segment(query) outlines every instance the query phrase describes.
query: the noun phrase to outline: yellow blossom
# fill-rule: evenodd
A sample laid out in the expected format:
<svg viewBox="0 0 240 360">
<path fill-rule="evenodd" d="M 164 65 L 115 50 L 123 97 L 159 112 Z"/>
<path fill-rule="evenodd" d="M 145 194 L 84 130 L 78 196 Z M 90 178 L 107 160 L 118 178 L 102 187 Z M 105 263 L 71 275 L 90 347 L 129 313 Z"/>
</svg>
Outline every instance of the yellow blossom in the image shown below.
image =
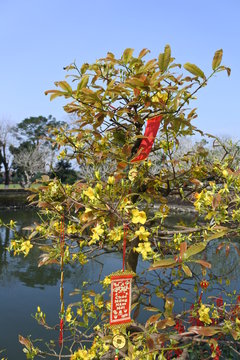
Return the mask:
<svg viewBox="0 0 240 360">
<path fill-rule="evenodd" d="M 73 234 L 77 233 L 76 225 L 74 224 L 69 224 L 67 227 L 67 234 Z"/>
<path fill-rule="evenodd" d="M 65 318 L 67 322 L 70 322 L 72 318 L 71 309 L 69 308 L 68 307 Z"/>
<path fill-rule="evenodd" d="M 114 185 L 115 183 L 115 177 L 113 176 L 109 176 L 107 182 L 109 185 Z"/>
<path fill-rule="evenodd" d="M 64 159 L 66 156 L 66 151 L 64 150 L 62 150 L 59 154 L 58 158 L 60 159 Z"/>
<path fill-rule="evenodd" d="M 33 246 L 30 242 L 29 240 L 25 241 L 21 244 L 21 251 L 23 252 L 25 256 L 27 256 L 30 250 Z"/>
<path fill-rule="evenodd" d="M 91 237 L 93 241 L 94 242 L 95 242 L 100 239 L 100 236 L 104 233 L 104 229 L 102 229 L 101 225 L 97 225 L 96 227 L 91 229 L 91 230 L 93 234 Z"/>
<path fill-rule="evenodd" d="M 135 167 L 133 168 L 129 171 L 128 177 L 131 182 L 135 181 L 134 180 L 137 176 L 138 172 L 136 168 Z"/>
<path fill-rule="evenodd" d="M 94 200 L 95 197 L 93 188 L 89 187 L 88 188 L 88 189 L 83 192 L 85 196 L 86 195 L 90 200 Z"/>
<path fill-rule="evenodd" d="M 137 248 L 134 248 L 134 250 L 141 254 L 144 261 L 145 260 L 149 257 L 147 256 L 153 253 L 152 247 L 151 249 L 151 244 L 150 242 L 146 242 L 144 243 L 139 243 Z"/>
<path fill-rule="evenodd" d="M 208 324 L 208 325 L 212 323 L 212 321 L 209 316 L 209 314 L 210 308 L 206 307 L 203 303 L 198 311 L 199 316 L 199 320 L 206 324 Z"/>
<path fill-rule="evenodd" d="M 144 224 L 146 222 L 147 216 L 146 218 L 146 213 L 144 211 L 140 211 L 137 209 L 133 209 L 132 212 L 133 217 L 132 218 L 132 222 L 135 224 L 139 223 Z"/>
<path fill-rule="evenodd" d="M 106 286 L 110 285 L 111 283 L 111 281 L 110 276 L 106 276 L 103 281 L 103 285 Z"/>
<path fill-rule="evenodd" d="M 122 236 L 122 229 L 119 227 L 112 229 L 109 234 L 110 241 L 111 240 L 115 242 L 117 242 L 121 240 Z"/>
<path fill-rule="evenodd" d="M 138 229 L 140 230 L 135 231 L 135 235 L 138 236 L 140 240 L 142 240 L 147 241 L 150 234 L 149 232 L 145 230 L 144 226 L 142 226 Z"/>
<path fill-rule="evenodd" d="M 9 225 L 12 230 L 15 226 L 16 224 L 17 223 L 12 220 L 11 219 Z"/>
<path fill-rule="evenodd" d="M 80 308 L 77 310 L 77 314 L 80 316 L 82 316 L 83 312 L 83 310 L 84 309 Z"/>
</svg>

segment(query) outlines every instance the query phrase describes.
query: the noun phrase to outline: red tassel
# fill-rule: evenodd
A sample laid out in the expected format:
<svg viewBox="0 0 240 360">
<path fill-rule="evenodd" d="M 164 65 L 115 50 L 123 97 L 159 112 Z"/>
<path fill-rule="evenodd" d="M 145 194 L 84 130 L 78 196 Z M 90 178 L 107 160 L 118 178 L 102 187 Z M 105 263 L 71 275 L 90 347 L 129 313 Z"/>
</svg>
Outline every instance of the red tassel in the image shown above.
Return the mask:
<svg viewBox="0 0 240 360">
<path fill-rule="evenodd" d="M 59 341 L 59 346 L 61 347 L 63 343 L 63 326 L 64 324 L 63 319 L 60 319 L 60 326 Z"/>
<path fill-rule="evenodd" d="M 139 148 L 138 152 L 136 157 L 131 160 L 131 164 L 132 163 L 144 160 L 147 158 L 151 150 L 156 136 L 160 125 L 160 122 L 162 118 L 162 116 L 161 115 L 150 119 L 147 121 L 147 125 L 145 130 L 144 137 L 141 142 Z"/>
</svg>

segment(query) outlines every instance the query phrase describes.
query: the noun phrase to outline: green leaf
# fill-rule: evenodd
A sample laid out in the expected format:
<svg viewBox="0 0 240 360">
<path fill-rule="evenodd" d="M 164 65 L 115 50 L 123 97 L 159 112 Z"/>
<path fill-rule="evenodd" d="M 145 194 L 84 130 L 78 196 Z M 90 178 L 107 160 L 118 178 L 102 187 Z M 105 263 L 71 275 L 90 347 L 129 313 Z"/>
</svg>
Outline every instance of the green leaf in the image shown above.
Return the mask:
<svg viewBox="0 0 240 360">
<path fill-rule="evenodd" d="M 184 272 L 188 277 L 192 277 L 192 273 L 190 269 L 186 264 L 182 264 L 182 268 Z"/>
<path fill-rule="evenodd" d="M 188 71 L 194 75 L 195 75 L 204 79 L 206 78 L 204 73 L 199 67 L 194 64 L 189 63 L 185 63 L 187 64 L 184 64 L 184 68 Z"/>
<path fill-rule="evenodd" d="M 213 58 L 212 65 L 212 69 L 214 70 L 219 67 L 219 64 L 220 66 L 222 59 L 223 51 L 224 50 L 220 49 L 216 51 Z"/>
<path fill-rule="evenodd" d="M 201 252 L 205 249 L 207 244 L 203 243 L 198 243 L 200 244 L 196 244 L 192 245 L 185 251 L 184 256 L 185 259 L 189 257 L 197 254 Z"/>
<path fill-rule="evenodd" d="M 64 90 L 68 92 L 70 94 L 72 94 L 72 89 L 70 85 L 65 81 L 58 81 L 60 82 L 56 82 L 55 85 L 60 87 Z"/>
<path fill-rule="evenodd" d="M 89 75 L 84 75 L 78 85 L 77 90 L 78 91 L 79 91 L 83 88 L 87 88 L 86 87 L 88 83 L 89 77 Z"/>
<path fill-rule="evenodd" d="M 89 64 L 88 63 L 84 63 L 81 68 L 81 70 L 80 70 L 82 75 L 88 70 L 89 66 Z"/>
<path fill-rule="evenodd" d="M 159 268 L 169 267 L 173 267 L 176 263 L 177 262 L 173 259 L 171 258 L 169 259 L 163 259 L 156 262 L 151 266 L 150 266 L 149 270 L 155 270 Z"/>
<path fill-rule="evenodd" d="M 210 240 L 218 239 L 226 235 L 229 231 L 229 229 L 228 229 L 218 232 L 215 233 L 206 237 L 205 240 L 207 242 L 212 241 Z"/>
<path fill-rule="evenodd" d="M 132 56 L 134 49 L 130 48 L 128 48 L 124 50 L 122 57 L 123 62 L 126 64 L 128 63 Z"/>
<path fill-rule="evenodd" d="M 158 58 L 158 62 L 159 68 L 162 74 L 163 73 L 167 70 L 167 69 L 171 59 L 171 49 L 169 45 L 166 45 L 164 51 L 164 53 L 160 53 Z"/>
</svg>

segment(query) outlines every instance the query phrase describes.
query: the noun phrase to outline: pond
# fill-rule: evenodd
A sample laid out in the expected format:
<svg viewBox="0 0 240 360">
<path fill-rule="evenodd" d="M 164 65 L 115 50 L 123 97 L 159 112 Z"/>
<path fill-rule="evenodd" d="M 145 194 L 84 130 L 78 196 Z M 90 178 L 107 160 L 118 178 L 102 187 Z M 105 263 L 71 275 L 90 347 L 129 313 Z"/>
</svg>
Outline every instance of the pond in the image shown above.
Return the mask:
<svg viewBox="0 0 240 360">
<path fill-rule="evenodd" d="M 33 339 L 42 338 L 46 340 L 54 337 L 36 323 L 35 319 L 30 315 L 35 313 L 38 305 L 46 314 L 49 323 L 57 325 L 60 307 L 59 296 L 60 276 L 59 267 L 56 265 L 37 267 L 39 253 L 35 250 L 31 251 L 29 257 L 15 257 L 7 252 L 6 248 L 13 234 L 4 228 L 0 228 L 0 346 L 0 350 L 6 349 L 0 354 L 0 358 L 5 356 L 10 360 L 22 360 L 26 358 L 18 341 L 18 335 L 26 336 L 31 334 Z M 218 294 L 231 293 L 235 290 L 240 291 L 239 277 L 240 273 L 239 257 L 235 249 L 231 247 L 228 257 L 224 250 L 216 254 L 217 240 L 207 249 L 201 257 L 212 263 L 212 272 L 210 286 L 205 296 L 218 296 Z M 81 288 L 83 281 L 93 282 L 96 290 L 100 289 L 98 276 L 100 273 L 101 279 L 114 271 L 121 269 L 122 265 L 122 258 L 120 254 L 109 254 L 100 256 L 97 261 L 89 262 L 83 269 L 75 266 L 67 266 L 65 272 L 65 304 L 73 302 L 73 298 L 69 295 L 75 288 Z M 160 291 L 168 292 L 175 300 L 175 312 L 189 307 L 196 296 L 196 281 L 200 282 L 202 277 L 200 266 L 196 265 L 190 266 L 195 278 L 183 278 L 182 284 L 171 289 L 169 279 L 171 275 L 168 271 L 147 272 L 148 263 L 139 261 L 138 272 L 145 272 L 149 287 L 153 289 L 161 283 Z M 21 210 L 11 211 L 0 211 L 0 217 L 6 222 L 12 219 L 17 221 L 19 227 L 30 226 L 37 218 L 37 214 L 32 210 Z M 164 303 L 161 298 L 154 296 L 152 305 L 161 307 Z M 153 313 L 148 313 L 141 307 L 140 312 L 141 320 L 147 319 Z M 183 218 L 176 215 L 171 221 L 175 222 Z M 236 239 L 236 247 L 239 244 Z"/>
</svg>

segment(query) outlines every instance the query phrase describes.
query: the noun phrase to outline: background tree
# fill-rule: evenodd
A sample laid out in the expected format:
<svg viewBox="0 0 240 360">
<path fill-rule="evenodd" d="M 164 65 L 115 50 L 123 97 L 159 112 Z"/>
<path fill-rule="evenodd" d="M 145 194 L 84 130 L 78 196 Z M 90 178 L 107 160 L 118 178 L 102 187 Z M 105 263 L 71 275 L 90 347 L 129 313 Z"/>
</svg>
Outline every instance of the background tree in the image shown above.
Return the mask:
<svg viewBox="0 0 240 360">
<path fill-rule="evenodd" d="M 3 123 L 0 123 L 0 164 L 2 164 L 4 168 L 4 183 L 7 187 L 8 186 L 10 182 L 10 161 L 11 155 L 9 151 L 10 141 L 11 126 L 7 124 L 6 120 L 1 122 Z"/>
<path fill-rule="evenodd" d="M 76 181 L 78 177 L 76 172 L 72 167 L 71 163 L 69 161 L 62 159 L 56 163 L 56 165 L 53 171 L 50 176 L 52 178 L 56 177 L 61 180 L 61 182 L 65 184 L 67 183 L 72 185 Z"/>
<path fill-rule="evenodd" d="M 132 305 L 135 309 L 132 324 L 123 331 L 129 346 L 119 354 L 125 359 L 170 359 L 182 354 L 182 358 L 187 358 L 191 352 L 199 358 L 214 356 L 219 346 L 228 346 L 228 336 L 234 337 L 237 352 L 240 329 L 232 317 L 236 308 L 229 307 L 223 315 L 222 305 L 216 306 L 205 303 L 201 296 L 197 296 L 192 308 L 174 315 L 171 294 L 176 284 L 193 275 L 190 262 L 203 267 L 203 279 L 196 278 L 196 289 L 198 295 L 205 283 L 206 271 L 212 265 L 197 256 L 211 241 L 228 235 L 228 241 L 239 233 L 239 175 L 230 170 L 227 157 L 220 165 L 218 160 L 214 161 L 210 170 L 205 162 L 207 152 L 198 147 L 196 151 L 191 151 L 187 148 L 175 156 L 181 139 L 202 132 L 191 123 L 196 117 L 196 109 L 189 109 L 190 102 L 213 75 L 223 70 L 231 73 L 229 69 L 221 65 L 222 50 L 216 51 L 212 64 L 212 71 L 208 77 L 195 64 L 187 63 L 183 66 L 192 76 L 177 73 L 180 65 L 174 62 L 169 44 L 157 59 L 144 60 L 149 50 L 143 49 L 137 57 L 133 57 L 133 49 L 126 49 L 119 60 L 112 53 L 90 65 L 84 63 L 80 69 L 74 63 L 65 69 L 71 72 L 73 82 L 62 81 L 56 82 L 57 89 L 46 91 L 52 99 L 62 96 L 69 100 L 64 110 L 69 113 L 75 113 L 78 119 L 73 128 L 65 131 L 54 130 L 56 146 L 63 146 L 62 155 L 74 159 L 77 163 L 94 169 L 94 177 L 89 178 L 88 182 L 78 181 L 73 184 L 62 184 L 58 178 L 50 179 L 44 175 L 38 195 L 38 207 L 44 215 L 41 223 L 34 228 L 28 237 L 15 240 L 10 247 L 17 253 L 28 253 L 32 246 L 40 246 L 43 252 L 40 265 L 60 262 L 61 251 L 59 239 L 62 235 L 64 215 L 65 249 L 62 259 L 69 263 L 78 263 L 83 266 L 89 259 L 98 257 L 105 251 L 123 252 L 124 230 L 127 226 L 127 243 L 126 268 L 138 274 L 134 286 Z M 78 291 L 78 300 L 60 313 L 65 322 L 65 334 L 70 330 L 67 339 L 71 360 L 109 358 L 113 357 L 112 348 L 112 338 L 115 332 L 107 326 L 109 314 L 109 305 L 103 292 L 96 293 L 84 288 Z M 150 153 L 160 157 L 158 171 L 153 171 L 151 158 L 137 163 L 132 161 L 138 152 L 147 120 L 157 115 L 162 116 L 159 134 Z M 167 203 L 170 196 L 194 203 L 198 215 L 191 224 L 174 224 L 169 228 L 167 221 L 170 209 Z M 38 349 L 29 339 L 26 343 L 21 337 L 21 342 L 25 347 L 28 356 L 45 355 L 56 357 L 56 351 L 49 346 L 47 352 Z M 138 273 L 139 256 L 148 263 L 146 271 L 154 271 L 154 286 L 146 282 L 143 272 Z M 148 311 L 156 311 L 155 316 L 149 316 L 145 324 L 138 324 L 137 318 L 143 304 Z M 43 312 L 38 311 L 35 319 L 48 328 Z M 165 268 L 169 273 L 168 283 L 163 286 L 161 272 Z M 154 295 L 164 300 L 164 306 L 154 307 Z M 210 172 L 213 178 L 205 183 L 201 181 Z M 221 333 L 221 344 L 211 337 Z M 103 287 L 109 285 L 109 276 L 102 280 Z M 84 348 L 84 344 L 89 344 L 89 339 L 94 339 L 91 347 Z M 114 165 L 103 167 L 110 162 Z M 105 171 L 101 174 L 101 165 Z M 87 332 L 81 331 L 86 326 Z"/>
<path fill-rule="evenodd" d="M 56 127 L 60 127 L 66 123 L 58 121 L 50 115 L 48 118 L 42 116 L 26 118 L 22 121 L 12 128 L 12 135 L 18 140 L 18 144 L 13 145 L 9 148 L 13 156 L 13 169 L 17 178 L 23 186 L 29 186 L 34 179 L 36 175 L 50 170 L 53 166 L 54 153 L 57 149 L 52 146 L 51 139 L 51 134 L 50 130 Z"/>
<path fill-rule="evenodd" d="M 25 145 L 23 148 L 23 146 L 18 149 L 18 153 L 16 150 L 15 152 L 12 167 L 13 165 L 13 169 L 16 169 L 16 174 L 20 180 L 20 184 L 24 187 L 29 187 L 36 178 L 37 176 L 39 177 L 43 174 L 49 173 L 49 168 L 52 161 L 52 151 L 50 147 L 46 145 L 38 145 L 34 147 Z"/>
</svg>

